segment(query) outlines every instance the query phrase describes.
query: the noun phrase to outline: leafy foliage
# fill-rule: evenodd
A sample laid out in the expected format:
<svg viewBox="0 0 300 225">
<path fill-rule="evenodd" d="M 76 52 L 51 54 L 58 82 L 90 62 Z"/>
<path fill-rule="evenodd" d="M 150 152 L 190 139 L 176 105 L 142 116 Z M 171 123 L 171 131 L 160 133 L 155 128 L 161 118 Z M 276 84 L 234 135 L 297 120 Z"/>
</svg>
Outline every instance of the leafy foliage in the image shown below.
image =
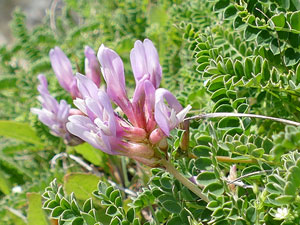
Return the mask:
<svg viewBox="0 0 300 225">
<path fill-rule="evenodd" d="M 134 82 L 128 56 L 135 40 L 148 37 L 154 42 L 158 49 L 163 72 L 162 86 L 167 88 L 175 94 L 183 105 L 190 104 L 193 108 L 191 114 L 227 112 L 259 114 L 299 121 L 300 115 L 299 97 L 300 93 L 300 5 L 298 0 L 246 0 L 240 1 L 218 0 L 167 1 L 125 0 L 100 1 L 90 0 L 65 0 L 61 6 L 45 16 L 41 24 L 30 30 L 26 28 L 26 18 L 20 10 L 15 11 L 11 25 L 15 40 L 12 46 L 0 46 L 0 133 L 1 137 L 0 152 L 0 220 L 6 224 L 47 224 L 51 222 L 61 224 L 169 224 L 299 224 L 300 218 L 299 192 L 300 182 L 299 128 L 266 120 L 232 117 L 216 118 L 202 121 L 190 120 L 189 148 L 181 147 L 185 133 L 179 129 L 173 132 L 169 140 L 168 158 L 180 174 L 196 183 L 209 200 L 207 204 L 163 168 L 149 169 L 128 159 L 108 156 L 87 144 L 74 147 L 66 146 L 60 139 L 49 134 L 49 130 L 30 113 L 30 108 L 37 106 L 36 75 L 43 73 L 47 76 L 50 91 L 58 99 L 65 99 L 71 104 L 71 98 L 60 88 L 51 68 L 48 52 L 55 46 L 60 46 L 71 60 L 74 71 L 84 72 L 84 46 L 88 45 L 96 50 L 102 43 L 116 50 L 124 61 L 128 92 L 133 92 Z M 48 214 L 43 215 L 40 196 L 43 192 L 43 207 Z M 236 172 L 231 168 L 235 164 Z"/>
</svg>

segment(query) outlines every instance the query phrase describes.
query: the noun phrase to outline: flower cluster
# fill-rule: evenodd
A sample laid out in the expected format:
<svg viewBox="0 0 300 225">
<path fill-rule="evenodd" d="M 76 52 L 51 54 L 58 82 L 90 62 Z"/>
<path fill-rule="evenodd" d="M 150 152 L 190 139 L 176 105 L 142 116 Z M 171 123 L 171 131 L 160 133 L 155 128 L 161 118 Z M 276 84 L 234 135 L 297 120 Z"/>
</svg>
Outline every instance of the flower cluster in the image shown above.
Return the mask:
<svg viewBox="0 0 300 225">
<path fill-rule="evenodd" d="M 116 52 L 102 45 L 100 47 L 97 56 L 99 63 L 95 55 L 91 49 L 86 49 L 86 76 L 78 73 L 74 76 L 72 72 L 71 63 L 61 50 L 57 47 L 50 52 L 51 63 L 59 82 L 64 89 L 70 92 L 74 99 L 73 103 L 80 110 L 81 114 L 68 116 L 69 121 L 66 125 L 67 130 L 72 134 L 89 143 L 93 146 L 109 154 L 115 154 L 127 156 L 148 165 L 155 165 L 160 157 L 156 155 L 156 149 L 167 150 L 167 145 L 166 138 L 170 135 L 170 131 L 180 124 L 191 107 L 183 108 L 172 93 L 165 89 L 159 88 L 162 72 L 157 51 L 153 44 L 150 40 L 145 39 L 144 42 L 136 41 L 134 47 L 131 51 L 130 56 L 131 65 L 136 84 L 136 87 L 132 98 L 130 101 L 127 95 L 125 83 L 124 68 L 122 60 Z M 106 91 L 99 89 L 100 81 L 100 65 L 102 74 L 106 83 Z M 123 117 L 114 110 L 112 106 L 111 101 L 115 103 L 124 113 Z"/>
</svg>

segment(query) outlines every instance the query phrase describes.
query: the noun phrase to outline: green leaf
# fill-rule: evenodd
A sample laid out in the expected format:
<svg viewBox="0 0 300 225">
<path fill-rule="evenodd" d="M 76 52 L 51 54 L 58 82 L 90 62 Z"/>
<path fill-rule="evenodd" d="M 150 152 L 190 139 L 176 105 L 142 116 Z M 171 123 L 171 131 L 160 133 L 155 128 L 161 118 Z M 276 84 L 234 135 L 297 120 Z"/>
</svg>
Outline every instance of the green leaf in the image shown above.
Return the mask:
<svg viewBox="0 0 300 225">
<path fill-rule="evenodd" d="M 289 182 L 286 183 L 284 190 L 285 195 L 290 195 L 292 196 L 297 194 L 297 188 L 295 184 L 289 181 Z"/>
<path fill-rule="evenodd" d="M 270 48 L 273 54 L 276 55 L 280 53 L 281 52 L 283 52 L 284 48 L 284 46 L 282 42 L 281 42 L 276 38 L 274 38 L 270 43 Z"/>
<path fill-rule="evenodd" d="M 40 138 L 39 138 L 34 130 L 29 124 L 19 122 L 11 121 L 0 120 L 0 136 L 9 137 L 7 138 L 12 138 L 23 141 L 28 142 L 33 144 L 42 145 Z"/>
<path fill-rule="evenodd" d="M 131 208 L 127 211 L 126 216 L 128 220 L 128 221 L 132 223 L 135 217 L 135 212 L 134 208 Z"/>
<path fill-rule="evenodd" d="M 253 224 L 255 223 L 256 217 L 256 212 L 255 208 L 251 207 L 249 208 L 248 208 L 246 212 L 246 216 L 247 220 Z"/>
<path fill-rule="evenodd" d="M 276 198 L 274 199 L 281 204 L 288 204 L 292 203 L 295 199 L 295 195 L 284 195 L 280 196 Z"/>
<path fill-rule="evenodd" d="M 270 74 L 271 76 L 270 72 L 269 65 L 267 60 L 264 60 L 262 67 L 262 71 L 261 72 L 262 76 L 262 80 L 264 81 L 268 81 L 270 78 Z"/>
<path fill-rule="evenodd" d="M 83 212 L 81 212 L 81 214 L 83 218 L 87 225 L 93 225 L 97 222 L 96 221 L 94 218 L 94 216 L 93 218 L 90 214 Z"/>
<path fill-rule="evenodd" d="M 296 51 L 292 48 L 288 48 L 285 52 L 284 57 L 284 61 L 286 66 L 292 66 L 298 63 L 300 59 L 300 53 L 298 52 L 294 52 Z"/>
<path fill-rule="evenodd" d="M 172 218 L 168 221 L 167 225 L 183 225 L 183 223 L 180 217 L 178 216 L 176 216 Z"/>
<path fill-rule="evenodd" d="M 195 166 L 198 168 L 196 169 L 203 170 L 207 170 L 211 169 L 212 163 L 211 159 L 206 157 L 202 157 L 200 158 L 195 161 Z"/>
<path fill-rule="evenodd" d="M 205 193 L 209 193 L 207 192 L 214 194 L 215 196 L 219 196 L 223 194 L 224 193 L 224 189 L 222 184 L 220 183 L 212 183 L 208 185 L 203 189 L 204 194 Z"/>
<path fill-rule="evenodd" d="M 294 12 L 291 17 L 291 25 L 292 29 L 299 31 L 300 31 L 300 11 L 296 11 L 298 12 Z"/>
<path fill-rule="evenodd" d="M 271 28 L 276 28 L 274 29 L 278 31 L 282 30 L 282 29 L 285 25 L 285 18 L 284 13 L 282 13 L 272 16 L 270 20 L 273 22 L 270 22 Z"/>
<path fill-rule="evenodd" d="M 78 217 L 73 220 L 71 225 L 84 225 L 84 220 L 82 218 Z"/>
<path fill-rule="evenodd" d="M 236 15 L 237 11 L 237 9 L 232 5 L 228 6 L 225 10 L 224 15 L 224 19 L 231 19 Z"/>
<path fill-rule="evenodd" d="M 229 5 L 230 1 L 231 0 L 219 0 L 214 6 L 214 11 L 218 11 L 223 9 L 227 7 Z"/>
<path fill-rule="evenodd" d="M 67 194 L 72 194 L 70 193 L 74 192 L 77 198 L 83 200 L 87 199 L 92 197 L 92 192 L 96 190 L 97 190 L 97 186 L 100 178 L 95 175 L 91 174 L 79 173 L 70 173 L 64 176 L 64 187 Z"/>
<path fill-rule="evenodd" d="M 291 3 L 293 3 L 296 9 L 299 10 L 300 10 L 300 1 L 298 0 L 291 0 Z"/>
<path fill-rule="evenodd" d="M 104 153 L 100 150 L 95 148 L 89 144 L 87 143 L 83 143 L 85 144 L 78 145 L 74 147 L 75 151 L 83 156 L 83 158 L 95 165 L 105 167 L 106 165 L 107 154 Z"/>
<path fill-rule="evenodd" d="M 244 32 L 244 37 L 247 41 L 251 41 L 255 39 L 257 36 L 260 30 L 252 27 L 251 26 L 247 26 L 247 27 Z"/>
<path fill-rule="evenodd" d="M 41 195 L 37 193 L 27 193 L 28 204 L 29 206 L 27 215 L 28 225 L 36 224 L 34 225 L 49 225 L 49 223 L 46 217 L 42 208 Z"/>
<path fill-rule="evenodd" d="M 213 183 L 217 181 L 217 179 L 214 173 L 213 172 L 205 171 L 207 172 L 200 173 L 197 178 L 197 180 L 200 185 L 204 185 L 205 186 L 209 184 Z"/>
<path fill-rule="evenodd" d="M 241 30 L 245 28 L 246 27 L 246 23 L 244 22 L 243 21 L 241 17 L 237 16 L 235 19 L 233 24 L 235 29 L 237 30 Z"/>
<path fill-rule="evenodd" d="M 181 208 L 181 207 L 177 202 L 169 200 L 165 201 L 162 204 L 165 209 L 172 213 L 178 214 L 179 212 L 180 214 Z"/>
</svg>

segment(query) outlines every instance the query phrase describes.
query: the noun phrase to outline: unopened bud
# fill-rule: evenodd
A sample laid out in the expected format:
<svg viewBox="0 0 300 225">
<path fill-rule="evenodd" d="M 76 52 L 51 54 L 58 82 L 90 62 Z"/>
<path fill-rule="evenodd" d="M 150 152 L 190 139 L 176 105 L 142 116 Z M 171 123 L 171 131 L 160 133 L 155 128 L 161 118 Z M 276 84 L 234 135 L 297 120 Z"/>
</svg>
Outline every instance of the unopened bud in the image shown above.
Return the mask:
<svg viewBox="0 0 300 225">
<path fill-rule="evenodd" d="M 160 142 L 165 136 L 165 135 L 160 128 L 159 128 L 155 129 L 155 130 L 151 132 L 149 139 L 151 144 L 156 144 Z"/>
<path fill-rule="evenodd" d="M 183 151 L 187 151 L 189 147 L 189 121 L 187 120 L 185 121 L 181 124 L 181 127 L 184 131 L 183 135 L 181 140 L 180 147 Z"/>
</svg>

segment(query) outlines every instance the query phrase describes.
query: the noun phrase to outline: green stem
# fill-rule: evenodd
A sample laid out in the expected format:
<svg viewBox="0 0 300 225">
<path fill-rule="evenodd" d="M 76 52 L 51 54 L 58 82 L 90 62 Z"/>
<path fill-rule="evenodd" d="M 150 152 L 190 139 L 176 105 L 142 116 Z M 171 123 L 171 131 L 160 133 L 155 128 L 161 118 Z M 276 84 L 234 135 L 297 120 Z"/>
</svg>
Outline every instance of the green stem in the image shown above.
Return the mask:
<svg viewBox="0 0 300 225">
<path fill-rule="evenodd" d="M 171 174 L 185 186 L 199 197 L 203 200 L 207 202 L 208 203 L 209 201 L 206 195 L 204 195 L 198 186 L 193 183 L 176 170 L 176 168 L 168 161 L 164 159 L 163 159 L 160 161 L 162 165 L 167 169 L 165 170 Z"/>
<path fill-rule="evenodd" d="M 123 175 L 125 187 L 128 187 L 130 183 L 129 182 L 127 173 L 126 164 L 125 157 L 121 157 L 121 163 Z"/>
<path fill-rule="evenodd" d="M 300 123 L 298 122 L 293 121 L 279 118 L 272 117 L 259 115 L 253 114 L 235 113 L 230 113 L 224 112 L 226 113 L 214 113 L 202 114 L 190 117 L 185 119 L 185 120 L 200 119 L 212 118 L 225 117 L 246 117 L 263 119 L 267 119 L 291 125 L 296 126 L 300 126 Z"/>
</svg>

